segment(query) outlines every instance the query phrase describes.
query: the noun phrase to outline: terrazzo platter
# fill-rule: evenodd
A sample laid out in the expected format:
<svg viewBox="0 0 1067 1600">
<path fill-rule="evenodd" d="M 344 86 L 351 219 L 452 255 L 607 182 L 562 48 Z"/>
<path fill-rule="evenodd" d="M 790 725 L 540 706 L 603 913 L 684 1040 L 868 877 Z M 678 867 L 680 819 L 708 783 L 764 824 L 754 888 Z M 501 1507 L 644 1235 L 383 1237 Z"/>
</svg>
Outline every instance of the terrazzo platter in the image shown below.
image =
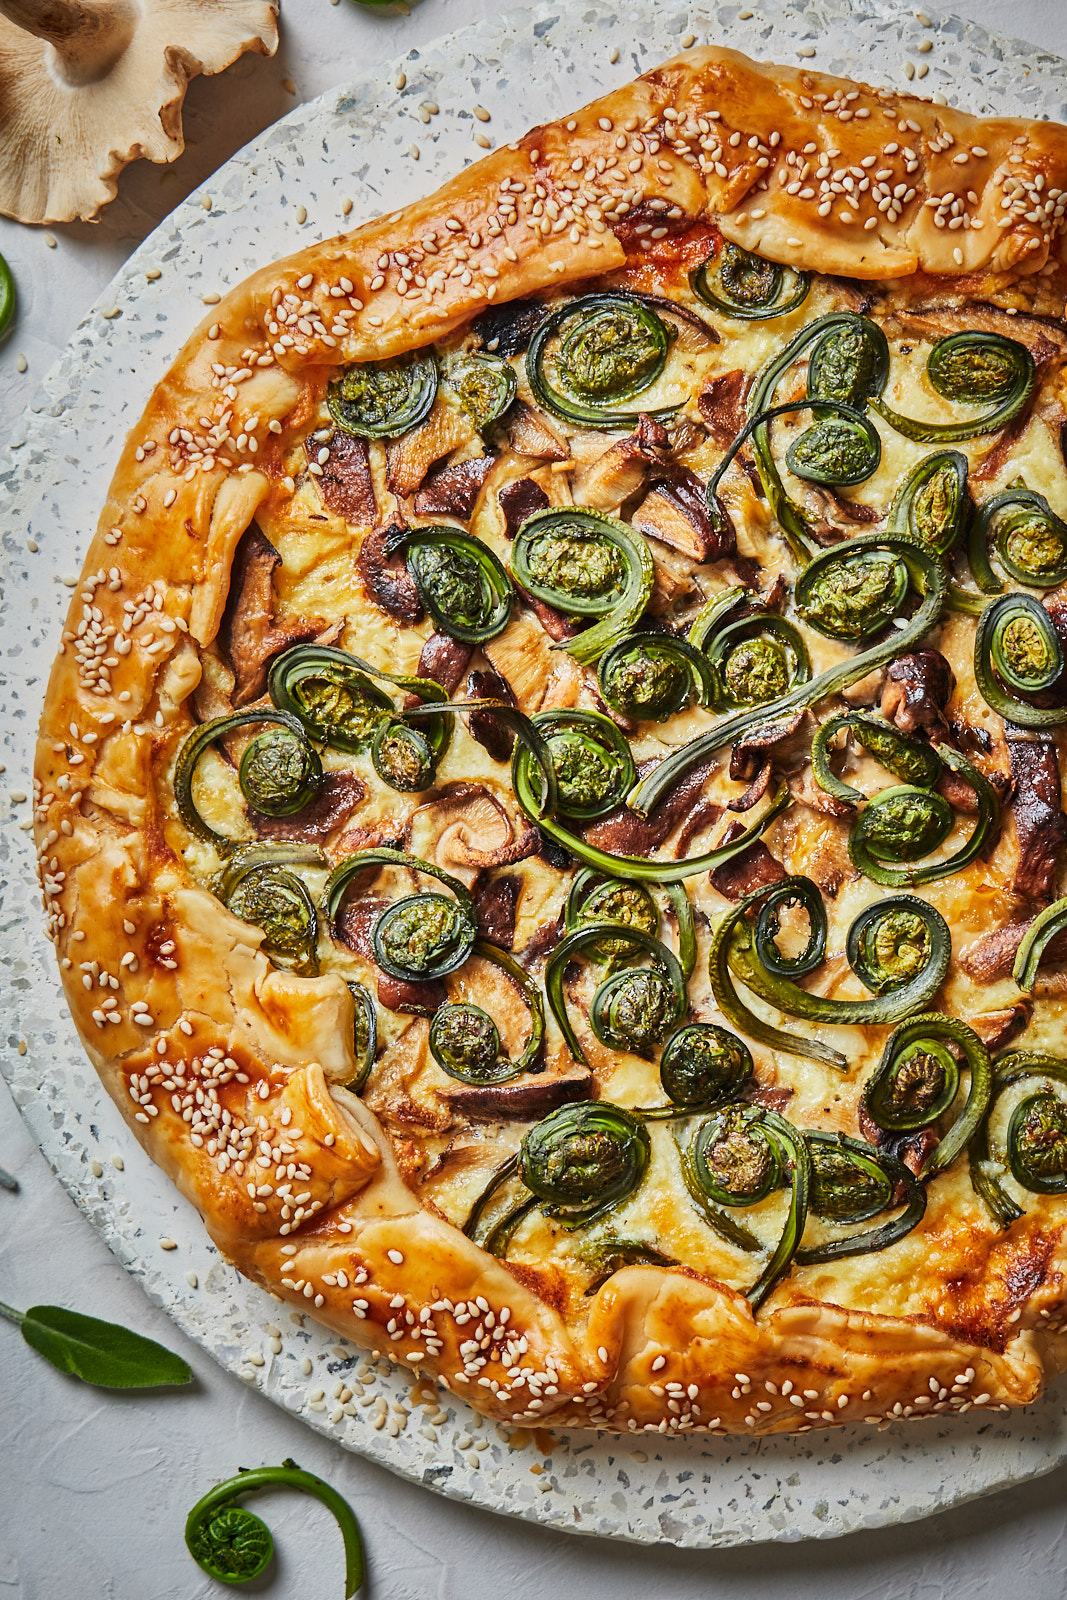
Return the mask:
<svg viewBox="0 0 1067 1600">
<path fill-rule="evenodd" d="M 568 1 L 481 22 L 296 110 L 264 133 L 179 207 L 138 250 L 78 329 L 0 461 L 0 697 L 5 799 L 0 806 L 0 985 L 5 1022 L 0 1064 L 20 1111 L 65 1189 L 147 1294 L 219 1363 L 338 1444 L 448 1496 L 558 1528 L 629 1540 L 704 1547 L 823 1537 L 910 1520 L 1049 1471 L 1067 1459 L 1063 1389 L 1011 1416 L 966 1416 L 875 1431 L 845 1428 L 792 1440 L 507 1434 L 441 1392 L 441 1411 L 419 1409 L 410 1372 L 374 1361 L 242 1279 L 210 1246 L 198 1217 L 142 1153 L 99 1084 L 67 1015 L 41 920 L 27 802 L 35 727 L 64 612 L 125 434 L 139 416 L 154 384 L 205 312 L 201 296 L 233 286 L 258 265 L 423 196 L 477 155 L 471 105 L 487 106 L 496 144 L 621 84 L 695 41 L 732 45 L 763 59 L 794 61 L 903 88 L 908 58 L 930 66 L 921 87 L 976 112 L 1067 119 L 1067 63 L 949 17 L 917 17 L 887 0 L 768 0 L 687 7 L 658 0 Z M 441 107 L 428 125 L 418 115 L 426 100 Z"/>
</svg>

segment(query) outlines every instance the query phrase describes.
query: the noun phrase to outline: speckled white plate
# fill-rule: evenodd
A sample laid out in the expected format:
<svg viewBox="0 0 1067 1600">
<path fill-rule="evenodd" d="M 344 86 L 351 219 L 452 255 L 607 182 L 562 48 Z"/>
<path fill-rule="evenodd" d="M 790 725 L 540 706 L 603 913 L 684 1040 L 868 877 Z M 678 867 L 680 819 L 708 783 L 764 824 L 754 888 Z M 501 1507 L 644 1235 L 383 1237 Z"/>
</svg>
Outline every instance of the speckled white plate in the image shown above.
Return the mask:
<svg viewBox="0 0 1067 1600">
<path fill-rule="evenodd" d="M 374 1363 L 241 1279 L 211 1248 L 198 1218 L 141 1152 L 97 1081 L 70 1023 L 41 923 L 26 802 L 36 722 L 64 611 L 121 445 L 155 383 L 203 314 L 202 296 L 223 291 L 259 265 L 342 228 L 348 199 L 352 224 L 417 199 L 479 154 L 471 105 L 486 105 L 495 143 L 579 105 L 695 42 L 731 44 L 763 59 L 809 59 L 818 67 L 904 88 L 908 59 L 930 68 L 922 87 L 975 111 L 1067 117 L 1067 63 L 945 16 L 926 26 L 888 0 L 770 0 L 689 6 L 656 0 L 591 1 L 563 8 L 545 4 L 474 26 L 291 113 L 224 166 L 147 240 L 82 324 L 0 460 L 0 699 L 6 798 L 0 805 L 0 981 L 4 1010 L 0 1064 L 25 1119 L 65 1188 L 149 1296 L 222 1365 L 340 1444 L 451 1497 L 572 1531 L 698 1547 L 823 1537 L 912 1519 L 1048 1471 L 1067 1458 L 1062 1392 L 1012 1417 L 966 1416 L 874 1432 L 847 1428 L 794 1440 L 660 1439 L 560 1434 L 552 1441 L 495 1429 L 446 1395 L 440 1412 L 417 1410 L 409 1373 Z M 425 125 L 418 110 L 428 100 L 441 108 Z"/>
</svg>

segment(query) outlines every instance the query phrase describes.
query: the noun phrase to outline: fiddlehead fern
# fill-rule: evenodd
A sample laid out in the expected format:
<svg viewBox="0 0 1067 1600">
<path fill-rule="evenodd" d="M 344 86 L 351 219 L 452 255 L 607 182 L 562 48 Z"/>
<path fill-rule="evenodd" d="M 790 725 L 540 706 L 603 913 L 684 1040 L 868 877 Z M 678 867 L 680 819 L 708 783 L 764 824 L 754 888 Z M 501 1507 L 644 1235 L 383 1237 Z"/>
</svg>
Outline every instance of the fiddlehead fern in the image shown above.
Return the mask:
<svg viewBox="0 0 1067 1600">
<path fill-rule="evenodd" d="M 874 1121 L 894 1132 L 928 1125 L 940 1115 L 947 1114 L 958 1095 L 959 1069 L 953 1051 L 960 1051 L 971 1078 L 966 1100 L 945 1135 L 925 1159 L 919 1176 L 928 1178 L 947 1169 L 971 1141 L 986 1116 L 992 1089 L 992 1071 L 988 1052 L 976 1033 L 962 1021 L 935 1012 L 914 1016 L 895 1029 L 886 1044 L 878 1066 L 864 1089 L 865 1102 Z"/>
<path fill-rule="evenodd" d="M 260 1518 L 237 1503 L 244 1495 L 265 1488 L 280 1486 L 302 1490 L 322 1502 L 334 1515 L 343 1536 L 345 1555 L 345 1600 L 351 1600 L 363 1583 L 365 1572 L 362 1540 L 358 1524 L 348 1502 L 320 1478 L 300 1469 L 289 1459 L 280 1466 L 244 1470 L 210 1490 L 191 1510 L 185 1524 L 185 1542 L 196 1563 L 210 1576 L 231 1586 L 249 1582 L 263 1573 L 273 1557 L 273 1542 L 269 1529 Z"/>
<path fill-rule="evenodd" d="M 618 639 L 623 637 L 636 625 L 651 597 L 655 574 L 651 553 L 644 539 L 623 522 L 591 511 L 569 507 L 543 509 L 526 520 L 513 542 L 511 557 L 512 574 L 519 585 L 536 598 L 571 616 L 596 619 L 590 627 L 555 648 L 564 648 L 582 664 L 595 662 Z"/>
<path fill-rule="evenodd" d="M 876 1025 L 899 1021 L 931 1000 L 947 973 L 952 944 L 946 923 L 934 908 L 917 899 L 909 903 L 908 912 L 925 923 L 929 936 L 917 946 L 922 962 L 912 960 L 906 981 L 884 984 L 869 1000 L 844 1000 L 812 994 L 800 988 L 793 979 L 814 969 L 825 949 L 826 913 L 816 887 L 808 879 L 792 877 L 751 892 L 721 916 L 713 932 L 709 963 L 712 990 L 721 1013 L 741 1034 L 778 1050 L 846 1069 L 847 1061 L 839 1052 L 819 1042 L 773 1027 L 754 1014 L 738 995 L 734 976 L 761 998 L 787 1015 L 818 1023 L 836 1025 Z M 808 914 L 809 932 L 805 948 L 789 962 L 772 952 L 780 908 L 792 903 L 800 903 Z M 861 929 L 849 943 L 850 953 L 869 948 L 871 912 L 860 913 Z M 761 905 L 754 929 L 745 914 Z M 857 975 L 868 969 L 865 956 Z M 899 911 L 899 900 L 890 909 Z"/>
<path fill-rule="evenodd" d="M 937 394 L 943 398 L 968 404 L 989 404 L 993 408 L 981 416 L 956 423 L 932 423 L 902 415 L 879 398 L 872 399 L 872 406 L 895 431 L 916 442 L 950 444 L 979 437 L 1004 427 L 1022 413 L 1038 381 L 1034 359 L 1024 345 L 996 333 L 968 329 L 951 335 L 935 343 L 927 362 L 927 378 Z"/>
<path fill-rule="evenodd" d="M 426 419 L 433 407 L 438 388 L 438 369 L 436 359 L 430 355 L 404 357 L 394 361 L 362 363 L 349 368 L 327 390 L 327 405 L 335 423 L 346 432 L 367 439 L 392 439 L 413 429 Z"/>
<path fill-rule="evenodd" d="M 678 406 L 629 409 L 621 404 L 644 393 L 664 371 L 673 334 L 648 303 L 622 292 L 588 295 L 562 305 L 540 324 L 530 341 L 525 364 L 531 389 L 538 404 L 575 426 L 597 429 L 623 429 L 636 425 L 642 411 L 656 418 L 671 414 Z"/>
<path fill-rule="evenodd" d="M 723 241 L 717 253 L 701 264 L 690 276 L 690 283 L 697 296 L 713 309 L 738 320 L 769 320 L 783 316 L 798 308 L 810 292 L 810 275 L 764 259 L 728 241 Z"/>
</svg>

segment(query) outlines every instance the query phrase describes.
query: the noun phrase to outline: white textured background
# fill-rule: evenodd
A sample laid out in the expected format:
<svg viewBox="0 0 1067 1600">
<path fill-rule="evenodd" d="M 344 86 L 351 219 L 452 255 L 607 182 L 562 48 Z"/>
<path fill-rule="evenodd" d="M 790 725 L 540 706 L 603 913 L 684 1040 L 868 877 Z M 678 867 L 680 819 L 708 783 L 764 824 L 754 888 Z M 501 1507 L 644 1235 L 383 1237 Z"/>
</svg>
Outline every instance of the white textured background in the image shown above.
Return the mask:
<svg viewBox="0 0 1067 1600">
<path fill-rule="evenodd" d="M 141 1295 L 54 1181 L 0 1084 L 0 1163 L 20 1179 L 19 1196 L 0 1193 L 0 1298 L 21 1306 L 52 1299 L 135 1326 L 184 1353 L 197 1374 L 194 1389 L 148 1400 L 103 1395 L 59 1376 L 32 1354 L 8 1325 L 0 1323 L 0 1600 L 194 1600 L 234 1593 L 202 1577 L 185 1552 L 182 1531 L 186 1511 L 211 1482 L 237 1469 L 291 1456 L 336 1484 L 358 1509 L 367 1539 L 372 1600 L 646 1600 L 1008 1600 L 1063 1600 L 1067 1471 L 914 1526 L 826 1542 L 704 1554 L 638 1548 L 549 1533 L 444 1501 L 327 1444 L 218 1369 Z M 78 322 L 126 257 L 176 204 L 245 142 L 292 107 L 380 61 L 501 9 L 489 0 L 425 0 L 407 17 L 321 0 L 284 0 L 283 41 L 275 59 L 245 58 L 222 78 L 194 82 L 186 104 L 187 151 L 174 168 L 133 167 L 100 224 L 53 228 L 58 245 L 49 249 L 43 232 L 0 220 L 0 245 L 19 282 L 20 319 L 0 351 L 0 436 L 5 438 Z M 282 1600 L 330 1600 L 342 1592 L 341 1542 L 326 1511 L 289 1495 L 257 1498 L 277 1538 L 278 1560 L 271 1579 L 243 1591 Z M 1067 55 L 1067 0 L 955 0 L 959 14 Z"/>
</svg>

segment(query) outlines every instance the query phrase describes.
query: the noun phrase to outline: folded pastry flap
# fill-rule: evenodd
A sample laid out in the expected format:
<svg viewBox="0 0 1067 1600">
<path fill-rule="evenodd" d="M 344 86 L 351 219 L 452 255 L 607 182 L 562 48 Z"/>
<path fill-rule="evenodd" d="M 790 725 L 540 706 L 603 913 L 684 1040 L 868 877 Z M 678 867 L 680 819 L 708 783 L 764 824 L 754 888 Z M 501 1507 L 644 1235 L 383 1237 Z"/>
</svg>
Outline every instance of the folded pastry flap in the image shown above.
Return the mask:
<svg viewBox="0 0 1067 1600">
<path fill-rule="evenodd" d="M 229 1019 L 265 1057 L 283 1066 L 297 1066 L 309 1060 L 318 1061 L 329 1081 L 343 1083 L 355 1077 L 357 1068 L 353 1048 L 353 1015 L 351 995 L 339 975 L 306 977 L 275 967 L 261 950 L 262 932 L 232 915 L 212 894 L 195 887 L 177 889 L 171 897 L 178 966 L 176 980 L 182 1006 Z"/>
</svg>

